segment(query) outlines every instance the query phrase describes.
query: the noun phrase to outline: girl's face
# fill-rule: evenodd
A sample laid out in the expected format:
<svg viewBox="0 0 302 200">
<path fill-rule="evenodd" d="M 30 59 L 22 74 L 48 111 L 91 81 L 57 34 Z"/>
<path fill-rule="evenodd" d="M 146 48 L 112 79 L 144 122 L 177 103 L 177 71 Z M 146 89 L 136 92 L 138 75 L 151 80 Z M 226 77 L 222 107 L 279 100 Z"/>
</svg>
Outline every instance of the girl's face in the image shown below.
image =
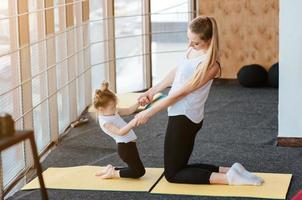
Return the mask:
<svg viewBox="0 0 302 200">
<path fill-rule="evenodd" d="M 188 29 L 187 34 L 187 35 L 189 42 L 189 47 L 191 47 L 196 50 L 208 49 L 210 42 L 210 40 L 206 41 L 200 39 L 198 35 L 190 31 L 192 30 Z"/>
<path fill-rule="evenodd" d="M 98 110 L 100 113 L 107 115 L 111 115 L 115 114 L 116 110 L 116 102 L 112 101 L 110 101 L 107 105 L 106 107 L 99 107 Z"/>
</svg>

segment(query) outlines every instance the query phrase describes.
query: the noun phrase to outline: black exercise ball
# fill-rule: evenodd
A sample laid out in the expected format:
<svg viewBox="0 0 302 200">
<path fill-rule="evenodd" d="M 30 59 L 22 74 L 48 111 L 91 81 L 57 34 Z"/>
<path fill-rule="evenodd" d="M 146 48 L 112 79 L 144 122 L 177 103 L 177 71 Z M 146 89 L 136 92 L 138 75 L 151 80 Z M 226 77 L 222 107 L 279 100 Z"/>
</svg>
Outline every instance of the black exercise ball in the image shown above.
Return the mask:
<svg viewBox="0 0 302 200">
<path fill-rule="evenodd" d="M 268 74 L 264 67 L 258 64 L 253 64 L 249 65 L 246 65 L 241 68 L 237 74 L 237 78 L 240 84 L 245 87 L 260 87 L 265 86 L 266 83 L 268 78 Z"/>
<path fill-rule="evenodd" d="M 279 76 L 279 64 L 278 62 L 274 64 L 273 64 L 269 70 L 268 73 L 268 82 L 271 87 L 278 88 Z"/>
</svg>

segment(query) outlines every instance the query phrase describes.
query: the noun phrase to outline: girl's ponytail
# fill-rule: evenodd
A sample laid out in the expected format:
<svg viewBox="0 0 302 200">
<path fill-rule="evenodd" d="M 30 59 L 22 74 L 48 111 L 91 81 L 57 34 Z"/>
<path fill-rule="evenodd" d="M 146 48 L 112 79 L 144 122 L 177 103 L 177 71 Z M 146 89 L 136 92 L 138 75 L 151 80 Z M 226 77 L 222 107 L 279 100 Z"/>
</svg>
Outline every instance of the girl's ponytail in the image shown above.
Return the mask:
<svg viewBox="0 0 302 200">
<path fill-rule="evenodd" d="M 100 88 L 101 89 L 96 89 L 95 93 L 94 98 L 93 104 L 96 109 L 100 107 L 104 107 L 111 101 L 117 103 L 117 98 L 115 94 L 111 91 L 109 89 L 109 83 L 107 82 L 103 82 Z"/>
</svg>

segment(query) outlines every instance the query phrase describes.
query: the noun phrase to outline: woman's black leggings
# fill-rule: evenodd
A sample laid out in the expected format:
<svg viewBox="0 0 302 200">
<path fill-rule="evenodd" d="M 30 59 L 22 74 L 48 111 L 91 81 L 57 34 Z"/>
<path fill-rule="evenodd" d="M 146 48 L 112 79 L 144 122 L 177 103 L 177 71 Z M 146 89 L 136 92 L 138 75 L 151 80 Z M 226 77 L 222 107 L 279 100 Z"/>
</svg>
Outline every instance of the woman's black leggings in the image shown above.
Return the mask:
<svg viewBox="0 0 302 200">
<path fill-rule="evenodd" d="M 174 183 L 202 184 L 209 184 L 209 180 L 212 172 L 219 172 L 219 167 L 213 165 L 205 164 L 188 164 L 189 159 L 191 154 L 193 150 L 195 138 L 197 133 L 202 127 L 203 121 L 198 124 L 193 123 L 190 119 L 183 115 L 177 116 L 170 116 L 168 122 L 165 139 L 164 154 L 164 163 L 165 169 L 164 174 L 167 181 Z"/>
<path fill-rule="evenodd" d="M 128 166 L 129 167 L 121 168 L 117 168 L 115 169 L 120 170 L 120 177 L 127 178 L 138 178 L 142 177 L 145 173 L 145 169 L 139 156 L 139 154 L 136 146 L 136 142 L 131 142 L 127 143 L 117 143 L 118 153 L 120 157 Z"/>
</svg>

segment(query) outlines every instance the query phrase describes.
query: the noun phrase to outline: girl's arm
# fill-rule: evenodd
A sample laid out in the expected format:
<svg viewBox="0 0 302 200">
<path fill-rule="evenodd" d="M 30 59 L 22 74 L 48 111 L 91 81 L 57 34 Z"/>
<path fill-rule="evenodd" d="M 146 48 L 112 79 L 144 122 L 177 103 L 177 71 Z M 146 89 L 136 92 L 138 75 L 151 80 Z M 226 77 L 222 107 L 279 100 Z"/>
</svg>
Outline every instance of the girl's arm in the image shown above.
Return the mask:
<svg viewBox="0 0 302 200">
<path fill-rule="evenodd" d="M 119 115 L 124 116 L 130 115 L 134 113 L 137 109 L 139 107 L 139 103 L 137 101 L 135 104 L 128 108 L 119 108 L 118 111 Z"/>
<path fill-rule="evenodd" d="M 188 84 L 186 84 L 181 88 L 160 101 L 149 109 L 142 112 L 136 115 L 136 118 L 140 119 L 139 120 L 138 125 L 141 124 L 146 123 L 147 120 L 152 116 L 158 112 L 166 108 L 175 103 L 190 93 L 196 90 L 204 85 L 209 81 L 215 78 L 216 74 L 218 73 L 220 69 L 217 63 L 215 63 L 212 68 L 207 71 L 203 80 L 201 83 L 194 87 Z"/>
<path fill-rule="evenodd" d="M 119 128 L 113 124 L 112 123 L 108 123 L 104 124 L 104 128 L 105 128 L 112 133 L 116 135 L 122 136 L 128 134 L 130 130 L 134 127 L 135 127 L 137 121 L 138 120 L 134 118 L 134 119 L 131 120 L 128 124 L 121 128 Z"/>
</svg>

